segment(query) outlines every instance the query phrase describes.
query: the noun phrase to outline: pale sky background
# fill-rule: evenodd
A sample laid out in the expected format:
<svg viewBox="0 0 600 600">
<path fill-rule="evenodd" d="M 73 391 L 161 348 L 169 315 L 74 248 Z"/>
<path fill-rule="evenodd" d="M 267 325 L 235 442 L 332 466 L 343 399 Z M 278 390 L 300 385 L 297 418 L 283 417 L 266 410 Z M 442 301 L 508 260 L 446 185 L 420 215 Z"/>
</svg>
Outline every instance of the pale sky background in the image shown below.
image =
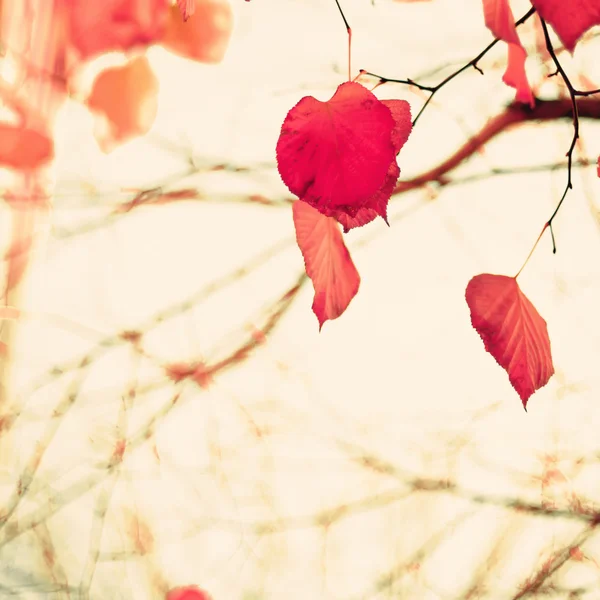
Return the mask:
<svg viewBox="0 0 600 600">
<path fill-rule="evenodd" d="M 574 172 L 574 186 L 556 220 L 557 255 L 546 236 L 518 281 L 548 323 L 557 375 L 529 400 L 528 413 L 471 326 L 464 294 L 469 279 L 480 272 L 515 274 L 559 199 L 567 177 L 564 169 L 498 177 L 404 194 L 390 202 L 390 229 L 379 220 L 345 237 L 362 279 L 360 291 L 342 318 L 325 324 L 321 333 L 311 308 L 313 291 L 308 281 L 265 343 L 240 365 L 216 374 L 208 389 L 167 379 L 164 366 L 199 359 L 210 365 L 226 357 L 266 323 L 278 299 L 294 285 L 303 270 L 286 189 L 275 170 L 275 145 L 284 115 L 304 94 L 327 100 L 346 76 L 346 32 L 333 0 L 232 0 L 236 25 L 227 56 L 220 66 L 198 66 L 153 47 L 148 54 L 161 82 L 159 114 L 150 134 L 103 156 L 92 137 L 93 119 L 74 101 L 58 117 L 55 203 L 24 289 L 25 316 L 19 324 L 12 393 L 22 417 L 3 441 L 3 496 L 7 498 L 39 442 L 48 445 L 31 489 L 13 516 L 14 525 L 0 529 L 0 598 L 83 598 L 74 589 L 88 577 L 90 600 L 161 598 L 160 585 L 200 584 L 218 600 L 353 600 L 489 598 L 507 600 L 550 559 L 557 560 L 590 529 L 582 515 L 534 515 L 507 507 L 516 501 L 573 512 L 576 502 L 597 511 L 599 497 L 600 287 L 599 185 L 594 168 Z M 343 0 L 353 32 L 353 65 L 392 78 L 416 77 L 440 66 L 465 63 L 490 42 L 478 0 L 441 0 L 404 4 L 383 0 Z M 438 94 L 400 154 L 401 178 L 409 178 L 445 158 L 514 96 L 500 81 L 506 49 L 500 47 L 481 63 L 486 75 L 467 71 Z M 562 160 L 572 137 L 570 122 L 521 126 L 501 136 L 452 174 L 456 179 L 496 169 L 549 164 Z M 567 561 L 552 578 L 560 599 L 578 587 L 586 600 L 600 599 L 600 548 L 597 536 L 580 543 L 584 559 Z M 137 189 L 158 185 L 171 189 L 197 187 L 202 199 L 138 208 L 127 215 L 108 216 Z M 600 83 L 600 69 L 591 62 L 599 47 L 592 42 L 563 65 Z M 416 115 L 424 97 L 401 86 L 385 85 L 375 91 L 380 98 L 405 98 Z M 582 120 L 582 157 L 600 154 L 599 125 Z M 129 442 L 121 467 L 111 470 L 105 465 L 120 438 Z M 117 338 L 122 331 L 146 330 L 138 348 Z M 69 392 L 75 397 L 61 418 L 49 417 Z M 533 81 L 541 80 L 540 66 L 532 56 L 527 63 Z M 253 194 L 279 201 L 279 207 L 248 202 Z M 221 287 L 225 277 L 243 267 L 246 274 Z M 218 164 L 248 168 L 246 172 L 210 169 Z M 546 83 L 539 95 L 554 98 L 555 88 Z M 140 438 L 149 420 L 154 423 L 152 437 Z M 526 12 L 526 2 L 514 2 L 515 16 Z M 199 172 L 188 177 L 190 154 Z M 50 539 L 54 561 L 43 558 Z M 525 28 L 524 40 L 533 44 L 533 30 Z"/>
</svg>

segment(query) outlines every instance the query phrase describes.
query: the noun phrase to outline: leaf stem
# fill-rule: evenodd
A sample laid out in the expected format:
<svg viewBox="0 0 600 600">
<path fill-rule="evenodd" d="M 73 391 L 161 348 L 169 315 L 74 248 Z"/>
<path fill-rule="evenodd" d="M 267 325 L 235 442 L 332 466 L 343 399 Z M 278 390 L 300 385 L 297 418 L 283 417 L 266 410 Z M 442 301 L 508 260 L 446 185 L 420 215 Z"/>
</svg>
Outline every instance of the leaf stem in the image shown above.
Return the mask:
<svg viewBox="0 0 600 600">
<path fill-rule="evenodd" d="M 348 81 L 352 81 L 351 72 L 351 47 L 352 31 L 341 7 L 339 0 L 335 0 L 337 6 L 339 11 L 342 18 L 348 34 Z"/>
<path fill-rule="evenodd" d="M 532 248 L 527 257 L 525 261 L 517 273 L 514 277 L 516 280 L 527 264 L 534 252 L 544 233 L 546 229 L 551 225 L 548 221 L 544 226 Z"/>
</svg>

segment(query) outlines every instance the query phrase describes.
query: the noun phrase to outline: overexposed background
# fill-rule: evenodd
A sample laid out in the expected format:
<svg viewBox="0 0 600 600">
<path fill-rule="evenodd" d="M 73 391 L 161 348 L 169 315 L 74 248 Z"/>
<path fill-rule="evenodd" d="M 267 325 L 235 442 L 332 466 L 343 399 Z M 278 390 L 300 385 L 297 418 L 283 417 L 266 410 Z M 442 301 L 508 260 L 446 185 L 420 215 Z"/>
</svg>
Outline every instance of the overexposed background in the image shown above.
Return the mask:
<svg viewBox="0 0 600 600">
<path fill-rule="evenodd" d="M 563 161 L 572 135 L 571 121 L 521 125 L 499 136 L 449 175 L 452 185 L 434 183 L 391 199 L 389 228 L 380 220 L 345 236 L 362 281 L 360 291 L 342 318 L 325 324 L 321 333 L 311 308 L 312 293 L 295 240 L 289 194 L 276 172 L 275 145 L 285 113 L 305 94 L 326 101 L 346 78 L 347 34 L 333 0 L 232 0 L 236 26 L 226 58 L 219 66 L 198 66 L 153 47 L 148 54 L 161 83 L 158 117 L 151 133 L 104 156 L 93 139 L 93 118 L 73 101 L 59 115 L 54 203 L 25 284 L 10 390 L 11 405 L 21 416 L 3 439 L 1 459 L 2 502 L 10 502 L 18 478 L 31 478 L 29 489 L 0 533 L 0 598 L 162 599 L 165 587 L 195 583 L 220 600 L 322 600 L 570 598 L 600 599 L 600 545 L 594 527 L 600 500 L 600 310 L 600 190 L 594 167 L 574 170 L 574 186 L 556 220 L 557 255 L 545 236 L 519 281 L 548 324 L 557 375 L 529 400 L 528 413 L 471 326 L 463 291 L 471 277 L 482 272 L 515 274 L 560 198 L 566 179 L 565 168 L 544 168 Z M 435 83 L 476 55 L 490 40 L 478 0 L 399 3 L 385 0 L 343 0 L 353 32 L 353 69 Z M 437 165 L 512 100 L 514 93 L 500 82 L 506 51 L 501 45 L 482 61 L 484 76 L 471 69 L 437 93 L 399 156 L 402 180 Z M 571 57 L 560 55 L 566 68 L 599 83 L 598 43 L 591 38 Z M 582 120 L 582 143 L 575 156 L 593 158 L 600 153 L 599 124 Z M 401 85 L 388 84 L 375 90 L 380 98 L 405 98 L 416 114 L 426 97 Z M 533 50 L 527 65 L 540 97 L 556 98 L 556 81 L 543 82 L 544 71 Z M 140 207 L 128 205 L 139 190 L 158 188 Z M 160 203 L 161 192 L 184 189 L 183 197 Z M 532 26 L 522 34 L 532 48 L 536 40 Z M 513 3 L 516 17 L 527 11 L 526 2 Z"/>
</svg>

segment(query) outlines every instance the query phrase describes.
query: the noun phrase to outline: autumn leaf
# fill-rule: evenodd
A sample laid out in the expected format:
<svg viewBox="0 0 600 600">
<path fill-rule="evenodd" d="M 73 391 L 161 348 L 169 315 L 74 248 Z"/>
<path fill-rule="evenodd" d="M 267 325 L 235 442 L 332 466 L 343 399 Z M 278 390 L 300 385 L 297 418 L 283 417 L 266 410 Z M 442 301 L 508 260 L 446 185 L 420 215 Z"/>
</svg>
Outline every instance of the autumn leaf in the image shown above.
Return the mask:
<svg viewBox="0 0 600 600">
<path fill-rule="evenodd" d="M 332 216 L 342 225 L 345 233 L 353 228 L 365 225 L 380 215 L 387 222 L 387 207 L 389 199 L 395 187 L 400 171 L 397 163 L 394 159 L 389 167 L 384 184 L 368 201 L 367 206 L 359 209 L 354 216 L 350 216 L 347 212 L 340 210 L 333 212 Z M 391 142 L 397 155 L 408 139 L 412 129 L 410 106 L 405 100 L 383 100 L 382 103 L 389 108 L 395 123 L 391 138 Z"/>
<path fill-rule="evenodd" d="M 146 57 L 141 56 L 132 59 L 123 66 L 108 68 L 100 73 L 95 80 L 91 94 L 87 100 L 88 107 L 97 113 L 100 119 L 96 134 L 97 141 L 104 152 L 108 152 L 117 145 L 137 136 L 147 133 L 153 124 L 156 115 L 158 103 L 157 97 L 159 85 Z"/>
<path fill-rule="evenodd" d="M 228 0 L 195 0 L 195 6 L 193 12 L 183 12 L 183 19 L 176 5 L 170 9 L 166 30 L 160 43 L 168 50 L 182 57 L 204 63 L 217 63 L 222 60 L 227 49 L 233 26 L 233 14 Z M 188 6 L 191 0 L 187 0 Z M 191 18 L 187 19 L 186 15 Z"/>
<path fill-rule="evenodd" d="M 546 322 L 520 289 L 515 278 L 500 275 L 483 274 L 473 277 L 466 288 L 466 300 L 471 312 L 472 324 L 482 338 L 486 349 L 507 372 L 512 385 L 519 395 L 525 408 L 529 397 L 548 382 L 554 371 Z"/>
<path fill-rule="evenodd" d="M 533 107 L 534 103 L 533 95 L 525 70 L 526 52 L 521 43 L 516 30 L 514 17 L 508 0 L 483 0 L 483 5 L 485 24 L 495 37 L 505 41 L 508 45 L 508 59 L 507 68 L 503 77 L 503 82 L 516 90 L 516 99 L 520 102 L 526 103 Z"/>
<path fill-rule="evenodd" d="M 561 41 L 568 50 L 572 53 L 577 42 L 585 32 L 595 25 L 600 25 L 600 2 L 596 0 L 532 0 L 533 5 L 541 17 L 551 25 Z"/>
<path fill-rule="evenodd" d="M 212 597 L 205 591 L 195 586 L 186 586 L 184 587 L 178 587 L 171 590 L 167 593 L 165 600 L 212 600 Z"/>
<path fill-rule="evenodd" d="M 82 0 L 65 0 L 69 16 L 70 40 L 83 59 L 88 59 L 110 51 L 122 51 L 129 50 L 137 46 L 143 46 L 154 43 L 163 35 L 167 21 L 168 9 L 167 0 L 104 0 L 100 1 Z"/>
<path fill-rule="evenodd" d="M 335 319 L 343 313 L 358 291 L 360 283 L 360 277 L 345 245 L 338 225 L 333 218 L 325 216 L 304 201 L 296 201 L 293 205 L 293 216 L 296 232 L 297 243 L 303 255 L 307 274 L 312 280 L 315 292 L 312 308 L 318 319 L 321 330 L 325 321 Z"/>
<path fill-rule="evenodd" d="M 337 216 L 343 212 L 354 219 L 361 208 L 370 208 L 385 218 L 385 207 L 389 198 L 372 200 L 377 191 L 385 186 L 389 188 L 390 165 L 395 161 L 396 151 L 391 139 L 396 125 L 389 108 L 362 85 L 352 82 L 340 84 L 330 101 L 323 102 L 311 97 L 304 97 L 290 110 L 283 123 L 276 148 L 278 168 L 281 178 L 291 192 L 327 216 Z"/>
</svg>

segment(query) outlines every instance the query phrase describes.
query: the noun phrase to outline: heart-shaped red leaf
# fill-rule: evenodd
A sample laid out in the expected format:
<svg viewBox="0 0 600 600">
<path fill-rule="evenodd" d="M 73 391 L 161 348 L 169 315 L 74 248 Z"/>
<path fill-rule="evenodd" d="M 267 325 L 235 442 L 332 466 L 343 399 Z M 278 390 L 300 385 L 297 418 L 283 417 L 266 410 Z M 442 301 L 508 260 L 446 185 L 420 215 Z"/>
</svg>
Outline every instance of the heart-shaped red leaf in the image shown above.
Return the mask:
<svg viewBox="0 0 600 600">
<path fill-rule="evenodd" d="M 569 51 L 573 51 L 577 42 L 586 31 L 595 25 L 600 25 L 600 2 L 596 0 L 532 0 L 532 3 L 537 10 L 541 18 L 548 22 L 553 28 L 562 42 Z"/>
<path fill-rule="evenodd" d="M 346 210 L 352 214 L 362 208 L 371 196 L 384 185 L 391 162 L 395 160 L 395 153 L 391 138 L 395 123 L 390 110 L 368 90 L 358 83 L 347 82 L 340 85 L 330 101 L 322 102 L 312 97 L 304 97 L 290 110 L 283 123 L 276 151 L 280 176 L 291 192 L 328 216 L 337 210 Z"/>
<path fill-rule="evenodd" d="M 508 63 L 503 79 L 504 83 L 516 90 L 516 100 L 534 106 L 534 100 L 532 91 L 526 75 L 525 64 L 527 54 L 521 43 L 515 27 L 515 20 L 508 0 L 483 0 L 483 4 L 485 23 L 495 37 L 505 41 L 508 45 Z"/>
<path fill-rule="evenodd" d="M 337 222 L 332 218 L 324 215 L 303 201 L 296 201 L 293 205 L 293 215 L 298 245 L 303 255 L 307 274 L 312 280 L 315 292 L 312 308 L 319 321 L 321 329 L 325 321 L 335 319 L 342 314 L 358 291 L 360 283 L 360 277 L 345 245 Z"/>
<path fill-rule="evenodd" d="M 520 289 L 515 278 L 501 275 L 481 274 L 472 278 L 466 289 L 466 300 L 470 309 L 472 324 L 482 338 L 486 349 L 507 372 L 512 385 L 519 395 L 525 408 L 529 397 L 548 382 L 554 371 L 551 354 L 551 349 L 546 322 L 539 314 L 533 305 Z"/>
</svg>

